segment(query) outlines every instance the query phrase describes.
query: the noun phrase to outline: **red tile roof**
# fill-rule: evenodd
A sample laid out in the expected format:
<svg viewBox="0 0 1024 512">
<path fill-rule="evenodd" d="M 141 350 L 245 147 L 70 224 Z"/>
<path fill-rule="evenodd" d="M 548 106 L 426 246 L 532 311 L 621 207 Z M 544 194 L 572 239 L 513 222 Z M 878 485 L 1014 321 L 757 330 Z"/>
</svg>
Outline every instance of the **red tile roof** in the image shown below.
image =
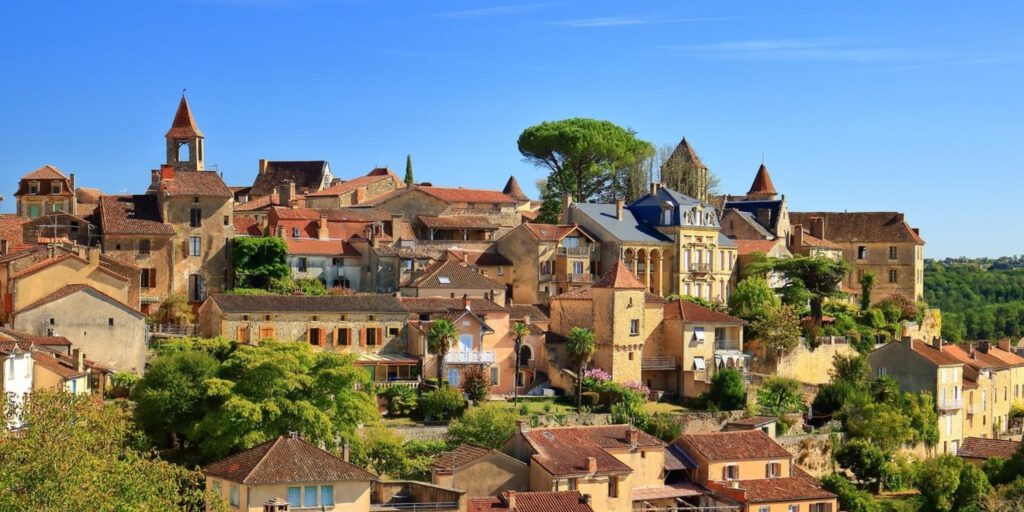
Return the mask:
<svg viewBox="0 0 1024 512">
<path fill-rule="evenodd" d="M 584 502 L 583 496 L 577 491 L 516 492 L 505 491 L 499 496 L 494 496 L 468 499 L 467 512 L 485 512 L 495 510 L 504 510 L 512 512 L 593 512 L 592 506 Z M 509 499 L 511 494 L 514 494 L 515 508 L 509 508 Z"/>
<path fill-rule="evenodd" d="M 490 190 L 455 188 L 448 188 L 428 186 L 418 186 L 416 189 L 421 191 L 442 201 L 450 203 L 472 203 L 495 204 L 516 204 L 516 200 L 508 195 L 498 191 Z"/>
<path fill-rule="evenodd" d="M 171 225 L 163 223 L 160 214 L 157 199 L 154 195 L 133 195 L 129 196 L 101 196 L 98 208 L 100 226 L 105 234 L 118 235 L 158 235 L 172 236 L 176 233 Z"/>
<path fill-rule="evenodd" d="M 1009 367 L 1009 365 L 1001 360 L 978 350 L 972 345 L 968 344 L 964 346 L 953 344 L 944 344 L 942 348 L 942 352 L 951 356 L 959 361 L 976 369 L 996 369 Z"/>
<path fill-rule="evenodd" d="M 284 237 L 288 250 L 288 254 L 297 255 L 347 256 L 352 257 L 361 256 L 360 252 L 348 242 L 343 240 L 326 240 Z"/>
<path fill-rule="evenodd" d="M 592 457 L 596 460 L 598 474 L 621 474 L 633 472 L 630 467 L 613 456 L 608 450 L 629 449 L 628 431 L 634 428 L 627 425 L 612 425 L 606 426 L 572 427 L 555 427 L 531 429 L 522 435 L 536 454 L 533 459 L 550 473 L 557 476 L 584 475 L 589 474 L 588 459 Z M 659 440 L 639 430 L 635 430 L 638 447 L 662 450 L 665 444 Z"/>
<path fill-rule="evenodd" d="M 689 482 L 681 482 L 677 483 L 669 484 L 660 487 L 640 488 L 633 490 L 632 498 L 634 502 L 667 499 L 685 497 L 695 497 L 709 494 L 707 489 L 697 484 Z"/>
<path fill-rule="evenodd" d="M 777 459 L 782 458 L 789 459 L 793 456 L 784 448 L 762 431 L 758 429 L 705 433 L 683 434 L 672 442 L 691 456 L 699 455 L 711 462 L 757 459 Z"/>
<path fill-rule="evenodd" d="M 28 350 L 32 345 L 48 347 L 70 347 L 71 343 L 68 339 L 62 336 L 39 336 L 11 329 L 4 328 L 0 328 L 0 351 L 11 351 L 16 347 L 22 350 Z"/>
<path fill-rule="evenodd" d="M 747 195 L 758 194 L 775 194 L 777 193 L 770 177 L 766 166 L 762 163 L 759 168 L 750 188 Z"/>
<path fill-rule="evenodd" d="M 736 239 L 732 241 L 736 243 L 738 250 L 738 255 L 745 255 L 755 253 L 769 254 L 781 241 L 781 239 L 769 240 L 762 240 L 758 239 L 754 240 Z"/>
<path fill-rule="evenodd" d="M 49 164 L 47 164 L 22 177 L 23 180 L 37 180 L 48 179 L 52 180 L 55 179 L 66 180 L 69 178 L 55 167 Z"/>
<path fill-rule="evenodd" d="M 205 475 L 247 485 L 260 485 L 282 483 L 301 483 L 351 481 L 376 481 L 377 477 L 306 441 L 296 438 L 280 436 L 275 439 L 253 448 L 208 465 L 203 470 Z"/>
<path fill-rule="evenodd" d="M 934 347 L 928 343 L 920 340 L 914 340 L 912 344 L 912 351 L 916 354 L 924 358 L 930 362 L 939 366 L 960 365 L 964 364 L 959 359 Z M 902 340 L 896 343 L 904 343 Z M 886 347 L 881 347 L 879 350 Z"/>
<path fill-rule="evenodd" d="M 323 160 L 314 160 L 312 161 L 267 161 L 265 170 L 257 175 L 251 188 L 250 197 L 254 198 L 268 195 L 276 191 L 280 186 L 285 185 L 289 181 L 294 182 L 296 193 L 305 193 L 319 191 L 324 184 L 326 175 L 329 170 L 329 164 Z"/>
<path fill-rule="evenodd" d="M 464 309 L 462 298 L 420 297 L 402 297 L 400 300 L 411 313 L 421 314 L 424 313 L 442 313 L 450 311 L 458 311 Z M 468 298 L 471 310 L 476 313 L 504 312 L 508 312 L 509 310 L 487 299 L 479 298 Z"/>
<path fill-rule="evenodd" d="M 454 250 L 448 249 L 446 257 L 455 259 L 462 262 L 478 266 L 510 266 L 514 264 L 504 256 L 496 252 L 478 251 L 468 251 Z"/>
<path fill-rule="evenodd" d="M 32 357 L 35 364 L 47 369 L 64 379 L 72 379 L 85 376 L 89 373 L 85 370 L 79 371 L 76 367 L 69 363 L 58 359 L 55 355 L 41 351 L 32 352 Z"/>
<path fill-rule="evenodd" d="M 664 319 L 681 319 L 687 322 L 715 323 L 738 324 L 746 324 L 744 320 L 730 316 L 730 315 L 709 309 L 689 301 L 680 299 L 667 303 L 664 307 Z"/>
<path fill-rule="evenodd" d="M 529 201 L 529 199 L 523 191 L 514 176 L 510 176 L 502 192 L 510 197 L 519 201 Z"/>
<path fill-rule="evenodd" d="M 243 235 L 259 236 L 263 235 L 262 229 L 259 222 L 255 217 L 244 215 L 234 215 L 232 219 L 236 234 Z"/>
<path fill-rule="evenodd" d="M 1024 365 L 1024 358 L 1012 352 L 1005 351 L 993 345 L 988 350 L 988 355 L 997 359 L 1009 365 L 1014 366 Z"/>
<path fill-rule="evenodd" d="M 621 260 L 617 260 L 612 269 L 608 270 L 599 280 L 591 286 L 597 288 L 632 289 L 646 289 L 646 286 L 634 276 Z"/>
<path fill-rule="evenodd" d="M 199 130 L 191 112 L 187 99 L 183 95 L 181 99 L 171 126 L 165 137 L 176 139 L 182 138 L 203 137 L 203 133 Z"/>
<path fill-rule="evenodd" d="M 437 456 L 432 465 L 432 470 L 440 474 L 451 474 L 453 466 L 457 469 L 482 458 L 494 452 L 504 457 L 510 457 L 501 452 L 480 446 L 471 444 L 463 443 L 453 450 L 443 452 Z"/>
<path fill-rule="evenodd" d="M 160 181 L 160 187 L 171 196 L 188 196 L 211 197 L 233 198 L 231 191 L 224 182 L 219 173 L 211 171 L 187 171 L 175 170 L 172 179 Z"/>
<path fill-rule="evenodd" d="M 393 180 L 396 184 L 400 182 L 397 176 L 387 168 L 382 169 L 375 169 L 368 174 L 332 185 L 320 191 L 311 192 L 306 195 L 309 197 L 323 197 L 336 196 L 354 191 L 359 188 L 384 180 Z"/>
<path fill-rule="evenodd" d="M 804 226 L 810 226 L 810 219 L 814 217 L 824 218 L 825 226 L 823 235 L 825 239 L 835 242 L 851 243 L 856 242 L 885 242 L 925 244 L 922 238 L 907 224 L 902 213 L 896 212 L 790 212 L 791 225 L 800 224 Z"/>
<path fill-rule="evenodd" d="M 517 319 L 522 319 L 528 316 L 531 322 L 545 322 L 549 321 L 549 316 L 540 305 L 526 304 L 514 304 L 510 306 L 510 318 L 514 320 Z M 546 309 L 548 306 L 542 306 Z"/>
<path fill-rule="evenodd" d="M 1020 441 L 981 438 L 975 437 L 969 437 L 964 439 L 963 443 L 956 454 L 960 457 L 967 458 L 987 459 L 994 457 L 1007 459 L 1014 455 L 1021 447 Z"/>
<path fill-rule="evenodd" d="M 721 493 L 728 497 L 741 497 L 740 501 L 744 503 L 782 503 L 807 500 L 830 500 L 835 499 L 836 495 L 823 489 L 819 481 L 806 473 L 798 467 L 793 466 L 793 477 L 747 480 L 736 481 L 737 488 L 731 488 L 728 482 L 709 482 L 708 487 Z"/>
<path fill-rule="evenodd" d="M 408 310 L 401 300 L 390 294 L 363 294 L 312 296 L 300 295 L 249 295 L 213 294 L 209 296 L 225 313 L 290 312 L 317 312 L 334 313 L 355 312 L 404 313 Z"/>
<path fill-rule="evenodd" d="M 23 244 L 23 232 L 22 225 L 23 219 L 14 214 L 0 214 L 0 240 L 6 240 L 8 245 L 8 250 Z"/>
<path fill-rule="evenodd" d="M 482 275 L 454 260 L 440 260 L 424 270 L 422 275 L 413 282 L 409 287 L 420 288 L 439 288 L 485 290 L 504 290 L 504 285 Z"/>
</svg>

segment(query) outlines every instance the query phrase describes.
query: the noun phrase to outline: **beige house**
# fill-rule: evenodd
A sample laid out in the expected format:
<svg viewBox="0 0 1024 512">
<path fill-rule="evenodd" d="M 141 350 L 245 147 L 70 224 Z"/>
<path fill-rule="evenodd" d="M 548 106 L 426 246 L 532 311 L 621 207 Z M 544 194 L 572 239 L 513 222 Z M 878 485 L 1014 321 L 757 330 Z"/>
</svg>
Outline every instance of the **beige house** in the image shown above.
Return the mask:
<svg viewBox="0 0 1024 512">
<path fill-rule="evenodd" d="M 20 181 L 18 190 L 14 195 L 17 206 L 16 210 L 19 217 L 29 219 L 34 219 L 46 214 L 59 211 L 73 214 L 77 212 L 77 204 L 75 198 L 75 179 L 73 173 L 69 177 L 52 165 L 45 165 L 22 177 Z"/>
<path fill-rule="evenodd" d="M 453 450 L 441 453 L 431 466 L 431 481 L 434 485 L 465 490 L 468 497 L 495 496 L 507 491 L 522 491 L 529 490 L 529 466 L 523 462 L 500 451 L 470 444 L 461 444 Z"/>
<path fill-rule="evenodd" d="M 75 394 L 93 394 L 102 396 L 112 370 L 85 359 L 85 354 L 78 349 L 73 349 L 70 355 L 63 354 L 43 349 L 32 351 L 32 390 L 62 390 Z"/>
<path fill-rule="evenodd" d="M 13 312 L 12 322 L 15 329 L 37 335 L 58 335 L 66 337 L 75 347 L 90 355 L 98 364 L 119 371 L 129 371 L 140 375 L 145 369 L 147 342 L 147 329 L 144 315 L 139 311 L 87 284 L 71 284 L 57 290 L 49 295 Z"/>
<path fill-rule="evenodd" d="M 902 390 L 917 393 L 926 391 L 934 395 L 938 417 L 939 440 L 937 445 L 941 454 L 956 454 L 964 438 L 965 415 L 963 398 L 966 369 L 963 362 L 942 349 L 942 342 L 938 339 L 931 344 L 909 338 L 903 338 L 872 351 L 868 356 L 874 377 L 888 376 L 898 382 Z"/>
<path fill-rule="evenodd" d="M 221 336 L 244 343 L 255 343 L 269 339 L 309 344 L 315 350 L 351 354 L 357 357 L 356 364 L 365 368 L 377 385 L 414 384 L 419 380 L 421 362 L 419 357 L 413 355 L 405 332 L 409 314 L 401 300 L 392 295 L 371 294 L 327 296 L 279 295 L 246 295 L 212 294 L 199 309 L 200 334 L 204 336 Z"/>
<path fill-rule="evenodd" d="M 409 284 L 401 288 L 401 295 L 407 297 L 435 297 L 460 298 L 464 296 L 474 298 L 484 298 L 500 304 L 505 304 L 505 286 L 498 282 L 475 271 L 467 264 L 459 261 L 455 258 L 446 258 L 423 270 L 420 276 Z"/>
<path fill-rule="evenodd" d="M 372 484 L 378 478 L 364 470 L 293 435 L 282 436 L 251 449 L 210 464 L 203 469 L 207 489 L 222 497 L 233 512 L 264 512 L 264 504 L 274 500 L 290 506 L 289 510 L 315 510 L 365 512 L 370 509 Z"/>
<path fill-rule="evenodd" d="M 496 242 L 496 250 L 511 261 L 508 298 L 518 303 L 532 304 L 545 303 L 553 296 L 591 284 L 600 273 L 600 244 L 576 225 L 556 225 L 530 223 L 517 226 Z"/>
<path fill-rule="evenodd" d="M 642 362 L 643 382 L 650 388 L 689 398 L 695 398 L 709 389 L 712 376 L 720 370 L 730 368 L 744 372 L 749 369 L 750 357 L 744 353 L 743 338 L 745 321 L 701 306 L 685 300 L 678 299 L 664 305 L 663 323 L 656 335 L 654 342 L 645 345 Z"/>
<path fill-rule="evenodd" d="M 1014 387 L 1020 387 L 1021 370 L 1024 369 L 1024 358 L 986 342 L 962 345 L 945 344 L 941 347 L 943 352 L 952 356 L 964 364 L 964 396 L 965 400 L 964 437 L 998 438 L 1007 434 L 1010 427 L 1010 412 L 1012 403 L 1019 398 L 1013 395 Z"/>
<path fill-rule="evenodd" d="M 100 198 L 97 210 L 99 221 L 103 234 L 103 248 L 105 255 L 140 267 L 141 309 L 147 313 L 153 312 L 160 303 L 173 293 L 173 280 L 172 272 L 175 258 L 180 252 L 174 243 L 175 232 L 172 226 L 163 222 L 160 216 L 157 197 L 153 195 L 133 195 L 129 196 L 104 196 Z"/>
<path fill-rule="evenodd" d="M 722 505 L 738 505 L 741 512 L 789 512 L 793 511 L 830 512 L 839 510 L 836 496 L 822 488 L 820 482 L 796 466 L 790 453 L 760 429 L 698 434 L 683 434 L 671 443 L 683 452 L 695 463 L 694 480 L 712 490 Z"/>
</svg>

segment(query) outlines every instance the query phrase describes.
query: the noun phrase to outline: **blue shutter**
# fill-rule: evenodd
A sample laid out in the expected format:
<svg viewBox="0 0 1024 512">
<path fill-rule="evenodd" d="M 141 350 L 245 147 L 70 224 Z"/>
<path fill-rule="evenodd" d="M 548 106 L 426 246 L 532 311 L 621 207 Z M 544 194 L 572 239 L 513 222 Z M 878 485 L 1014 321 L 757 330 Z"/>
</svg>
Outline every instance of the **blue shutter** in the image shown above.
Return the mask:
<svg viewBox="0 0 1024 512">
<path fill-rule="evenodd" d="M 303 507 L 312 507 L 317 506 L 317 490 L 318 490 L 316 486 L 306 486 L 304 489 L 304 496 Z"/>
<path fill-rule="evenodd" d="M 301 506 L 301 487 L 288 487 L 288 500 L 289 504 L 293 507 L 297 507 Z"/>
<path fill-rule="evenodd" d="M 321 505 L 327 507 L 334 506 L 334 493 L 332 485 L 321 486 Z"/>
</svg>

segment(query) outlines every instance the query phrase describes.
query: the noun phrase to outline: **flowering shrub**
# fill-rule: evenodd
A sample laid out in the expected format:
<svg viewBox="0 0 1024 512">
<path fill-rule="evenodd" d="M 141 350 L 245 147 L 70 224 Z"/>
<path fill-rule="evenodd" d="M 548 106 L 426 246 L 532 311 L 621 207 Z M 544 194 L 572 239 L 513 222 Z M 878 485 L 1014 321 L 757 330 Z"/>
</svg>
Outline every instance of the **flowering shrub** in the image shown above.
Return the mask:
<svg viewBox="0 0 1024 512">
<path fill-rule="evenodd" d="M 611 381 L 611 375 L 607 372 L 600 368 L 594 368 L 589 370 L 584 373 L 584 378 L 590 378 L 601 381 Z"/>
<path fill-rule="evenodd" d="M 636 381 L 627 381 L 622 385 L 626 388 L 637 392 L 646 397 L 650 395 L 650 388 L 649 388 L 640 382 Z"/>
</svg>

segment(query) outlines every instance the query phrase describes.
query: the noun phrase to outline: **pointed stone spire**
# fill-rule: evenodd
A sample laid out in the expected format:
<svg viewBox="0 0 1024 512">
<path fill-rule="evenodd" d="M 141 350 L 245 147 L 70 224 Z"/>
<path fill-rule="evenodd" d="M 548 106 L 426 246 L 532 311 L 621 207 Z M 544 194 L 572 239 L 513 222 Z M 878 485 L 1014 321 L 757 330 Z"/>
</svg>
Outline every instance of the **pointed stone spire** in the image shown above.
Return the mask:
<svg viewBox="0 0 1024 512">
<path fill-rule="evenodd" d="M 633 275 L 633 274 L 625 265 L 622 260 L 617 260 L 615 266 L 603 275 L 592 287 L 597 288 L 630 289 L 646 289 L 647 287 Z"/>
<path fill-rule="evenodd" d="M 672 157 L 676 157 L 681 158 L 684 163 L 691 163 L 697 167 L 707 169 L 685 137 L 683 138 L 677 147 L 673 152 Z"/>
<path fill-rule="evenodd" d="M 519 201 L 528 201 L 529 199 L 523 191 L 514 176 L 510 176 L 508 181 L 503 190 L 503 193 Z"/>
<path fill-rule="evenodd" d="M 198 137 L 203 137 L 203 133 L 199 130 L 193 117 L 184 93 L 182 96 L 170 130 L 166 133 L 165 137 L 175 139 L 182 139 Z"/>
<path fill-rule="evenodd" d="M 662 186 L 695 198 L 702 202 L 708 202 L 708 189 L 709 171 L 707 167 L 700 159 L 686 138 L 684 137 L 671 154 L 660 167 L 660 180 Z"/>
<path fill-rule="evenodd" d="M 762 163 L 747 194 L 751 199 L 759 198 L 772 199 L 777 193 L 768 172 L 766 165 Z"/>
</svg>

